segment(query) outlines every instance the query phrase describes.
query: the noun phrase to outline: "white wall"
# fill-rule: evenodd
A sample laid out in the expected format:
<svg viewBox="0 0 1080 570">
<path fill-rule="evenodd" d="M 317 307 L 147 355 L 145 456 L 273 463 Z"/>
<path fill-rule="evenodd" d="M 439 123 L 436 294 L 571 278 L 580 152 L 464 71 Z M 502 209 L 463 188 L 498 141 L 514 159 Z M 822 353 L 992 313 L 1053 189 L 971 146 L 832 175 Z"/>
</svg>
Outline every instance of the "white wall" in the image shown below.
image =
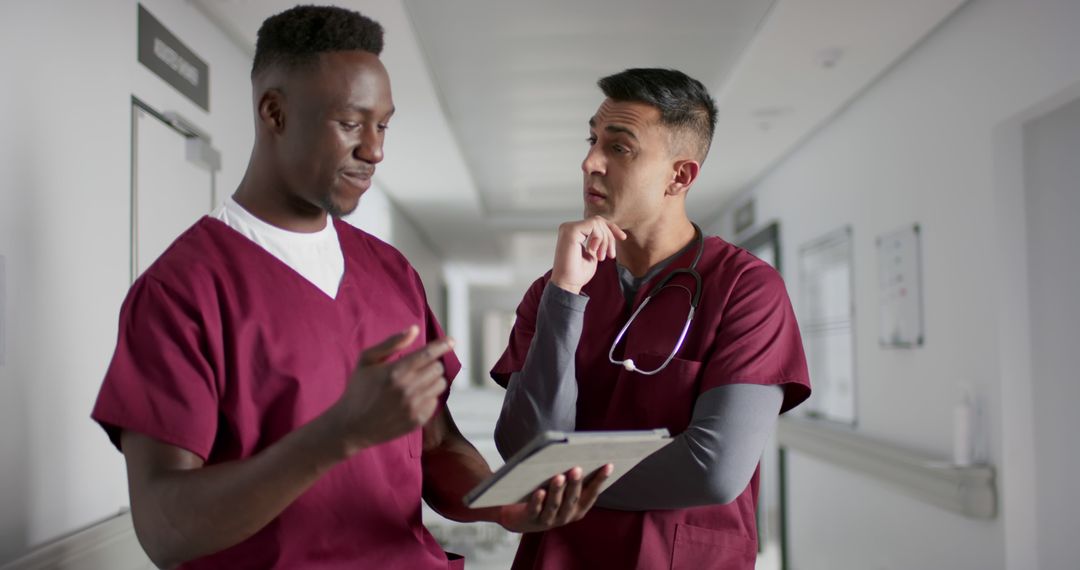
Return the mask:
<svg viewBox="0 0 1080 570">
<path fill-rule="evenodd" d="M 469 298 L 471 354 L 474 364 L 474 381 L 483 386 L 494 388 L 498 387 L 490 377 L 489 371 L 505 351 L 516 316 L 516 310 L 530 284 L 515 283 L 508 286 L 475 286 L 469 289 Z M 501 392 L 503 388 L 496 388 Z"/>
<path fill-rule="evenodd" d="M 1080 459 L 1076 437 L 1078 424 L 1073 404 L 1080 400 L 1080 377 L 1075 366 L 1075 352 L 1080 332 L 1080 254 L 1077 250 L 1080 238 L 1080 156 L 1080 102 L 1080 97 L 1066 106 L 1034 121 L 1025 130 L 1029 288 L 1031 319 L 1032 385 L 1036 471 L 1036 504 L 1039 558 L 1043 568 L 1067 568 L 1080 565 L 1080 543 L 1076 539 L 1074 520 L 1080 509 L 1080 490 L 1075 483 L 1076 474 L 1080 473 Z"/>
<path fill-rule="evenodd" d="M 973 386 L 984 407 L 985 457 L 998 467 L 1001 514 L 993 521 L 973 521 L 906 498 L 876 482 L 794 454 L 789 471 L 791 561 L 795 569 L 1038 569 L 1034 506 L 1030 393 L 1026 327 L 1023 187 L 1017 172 L 1023 145 L 1017 144 L 1018 118 L 1080 83 L 1080 3 L 1066 0 L 972 0 L 832 122 L 776 167 L 752 190 L 759 220 L 780 219 L 787 280 L 793 299 L 799 299 L 798 246 L 846 223 L 854 227 L 857 404 L 858 432 L 948 457 L 951 438 L 950 413 L 963 385 Z M 874 237 L 914 222 L 922 224 L 926 346 L 913 350 L 886 350 L 877 346 L 877 264 Z M 721 234 L 733 226 L 729 210 L 718 225 Z"/>
<path fill-rule="evenodd" d="M 416 269 L 423 282 L 429 305 L 446 329 L 446 305 L 443 293 L 444 280 L 442 253 L 432 245 L 427 234 L 421 231 L 377 182 L 363 196 L 357 209 L 343 219 L 394 246 L 401 251 Z"/>
<path fill-rule="evenodd" d="M 416 269 L 424 284 L 429 304 L 445 330 L 447 326 L 448 312 L 445 293 L 444 260 L 441 253 L 429 240 L 439 238 L 423 233 L 403 211 L 395 205 L 393 213 L 394 219 L 393 233 L 389 242 L 402 252 Z"/>
<path fill-rule="evenodd" d="M 122 458 L 88 416 L 114 345 L 119 307 L 129 283 L 131 94 L 162 111 L 176 111 L 210 133 L 225 162 L 218 176 L 218 189 L 235 187 L 246 164 L 252 134 L 247 57 L 186 3 L 161 0 L 148 0 L 143 4 L 210 65 L 211 113 L 202 112 L 136 61 L 136 1 L 85 2 L 80 0 L 5 3 L 0 21 L 0 72 L 5 80 L 0 99 L 0 254 L 6 258 L 6 362 L 0 369 L 0 562 L 13 558 L 31 546 L 113 514 L 128 502 Z"/>
</svg>

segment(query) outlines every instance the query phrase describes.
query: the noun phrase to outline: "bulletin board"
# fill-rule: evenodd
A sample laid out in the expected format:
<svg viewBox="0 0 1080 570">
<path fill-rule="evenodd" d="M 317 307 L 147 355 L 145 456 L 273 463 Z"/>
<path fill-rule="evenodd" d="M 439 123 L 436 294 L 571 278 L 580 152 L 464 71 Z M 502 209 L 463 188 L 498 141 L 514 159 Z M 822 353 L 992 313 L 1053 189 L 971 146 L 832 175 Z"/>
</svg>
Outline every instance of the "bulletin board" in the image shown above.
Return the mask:
<svg viewBox="0 0 1080 570">
<path fill-rule="evenodd" d="M 852 228 L 847 226 L 805 244 L 799 250 L 800 295 L 797 309 L 813 390 L 810 399 L 800 407 L 805 415 L 851 424 L 856 422 L 855 397 L 855 347 L 853 287 L 854 289 Z"/>
</svg>

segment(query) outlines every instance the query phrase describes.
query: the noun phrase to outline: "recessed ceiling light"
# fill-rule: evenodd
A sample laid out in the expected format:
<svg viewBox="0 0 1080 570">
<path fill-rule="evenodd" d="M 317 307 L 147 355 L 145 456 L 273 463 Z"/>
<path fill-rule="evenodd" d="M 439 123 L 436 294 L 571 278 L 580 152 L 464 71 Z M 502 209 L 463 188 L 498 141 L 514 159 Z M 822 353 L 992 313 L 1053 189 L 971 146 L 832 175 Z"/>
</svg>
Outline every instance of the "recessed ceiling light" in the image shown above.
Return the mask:
<svg viewBox="0 0 1080 570">
<path fill-rule="evenodd" d="M 835 67 L 845 55 L 845 49 L 837 46 L 832 46 L 830 47 L 822 48 L 815 54 L 815 58 L 818 65 L 824 69 L 831 69 Z"/>
<path fill-rule="evenodd" d="M 766 120 L 775 119 L 789 114 L 792 110 L 790 107 L 777 105 L 758 107 L 752 111 L 752 115 L 759 120 Z"/>
<path fill-rule="evenodd" d="M 786 106 L 774 105 L 761 107 L 754 109 L 751 114 L 756 123 L 759 130 L 765 132 L 771 130 L 775 121 L 791 113 L 792 108 Z"/>
</svg>

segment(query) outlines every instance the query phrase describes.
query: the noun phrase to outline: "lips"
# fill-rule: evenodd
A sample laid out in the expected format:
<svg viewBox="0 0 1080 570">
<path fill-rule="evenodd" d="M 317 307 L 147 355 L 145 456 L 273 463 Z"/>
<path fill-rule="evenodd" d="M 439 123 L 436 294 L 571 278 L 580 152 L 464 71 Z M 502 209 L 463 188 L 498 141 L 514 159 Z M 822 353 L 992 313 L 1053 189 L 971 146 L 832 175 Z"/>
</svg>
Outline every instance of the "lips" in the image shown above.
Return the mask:
<svg viewBox="0 0 1080 570">
<path fill-rule="evenodd" d="M 366 190 L 371 185 L 371 178 L 374 172 L 374 169 L 347 169 L 341 171 L 342 177 L 350 184 L 362 190 Z"/>
<path fill-rule="evenodd" d="M 348 169 L 341 171 L 343 175 L 352 179 L 362 181 L 370 180 L 374 172 L 374 169 Z"/>
<path fill-rule="evenodd" d="M 593 203 L 597 203 L 606 200 L 607 196 L 594 188 L 589 187 L 585 191 L 585 198 L 587 202 Z"/>
</svg>

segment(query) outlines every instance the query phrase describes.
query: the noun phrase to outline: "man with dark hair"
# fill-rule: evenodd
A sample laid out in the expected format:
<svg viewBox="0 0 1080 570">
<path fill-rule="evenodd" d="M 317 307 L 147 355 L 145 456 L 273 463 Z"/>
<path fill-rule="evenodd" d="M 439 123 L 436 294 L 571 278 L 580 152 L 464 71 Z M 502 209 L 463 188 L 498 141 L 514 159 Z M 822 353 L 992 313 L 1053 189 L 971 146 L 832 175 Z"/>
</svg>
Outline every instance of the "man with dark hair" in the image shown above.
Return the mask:
<svg viewBox="0 0 1080 570">
<path fill-rule="evenodd" d="M 540 431 L 668 429 L 674 441 L 636 466 L 598 497 L 597 506 L 576 524 L 524 536 L 513 567 L 567 570 L 598 568 L 667 568 L 752 570 L 756 555 L 755 510 L 758 486 L 757 464 L 779 414 L 797 405 L 810 395 L 808 375 L 797 324 L 782 279 L 772 267 L 717 237 L 706 237 L 688 218 L 684 201 L 708 152 L 716 119 L 716 107 L 702 84 L 680 72 L 662 69 L 631 69 L 598 81 L 606 98 L 590 121 L 589 150 L 583 162 L 585 219 L 560 225 L 552 270 L 536 281 L 520 303 L 508 348 L 490 373 L 507 391 L 495 435 L 500 452 L 507 457 Z"/>
<path fill-rule="evenodd" d="M 445 406 L 447 386 L 461 367 L 427 304 L 419 276 L 396 249 L 336 219 L 356 208 L 381 158 L 384 135 L 394 110 L 387 73 L 377 56 L 382 46 L 382 27 L 357 13 L 337 8 L 298 7 L 268 19 L 260 29 L 252 75 L 256 136 L 248 168 L 237 190 L 221 209 L 192 226 L 134 283 L 122 308 L 118 344 L 92 414 L 126 458 L 134 527 L 142 545 L 158 566 L 194 568 L 322 568 L 439 569 L 464 567 L 460 558 L 451 562 L 421 523 L 421 497 L 450 519 L 495 521 L 516 532 L 540 530 L 580 518 L 592 503 L 610 467 L 585 484 L 580 468 L 555 477 L 525 503 L 471 511 L 462 504 L 463 495 L 492 471 L 459 432 Z"/>
<path fill-rule="evenodd" d="M 631 69 L 624 72 L 599 79 L 598 85 L 605 96 L 614 101 L 645 103 L 655 108 L 660 112 L 660 122 L 670 130 L 672 154 L 684 154 L 694 157 L 699 164 L 703 163 L 709 151 L 715 127 L 717 111 L 713 100 L 704 86 L 698 81 L 677 71 L 664 69 Z"/>
</svg>

